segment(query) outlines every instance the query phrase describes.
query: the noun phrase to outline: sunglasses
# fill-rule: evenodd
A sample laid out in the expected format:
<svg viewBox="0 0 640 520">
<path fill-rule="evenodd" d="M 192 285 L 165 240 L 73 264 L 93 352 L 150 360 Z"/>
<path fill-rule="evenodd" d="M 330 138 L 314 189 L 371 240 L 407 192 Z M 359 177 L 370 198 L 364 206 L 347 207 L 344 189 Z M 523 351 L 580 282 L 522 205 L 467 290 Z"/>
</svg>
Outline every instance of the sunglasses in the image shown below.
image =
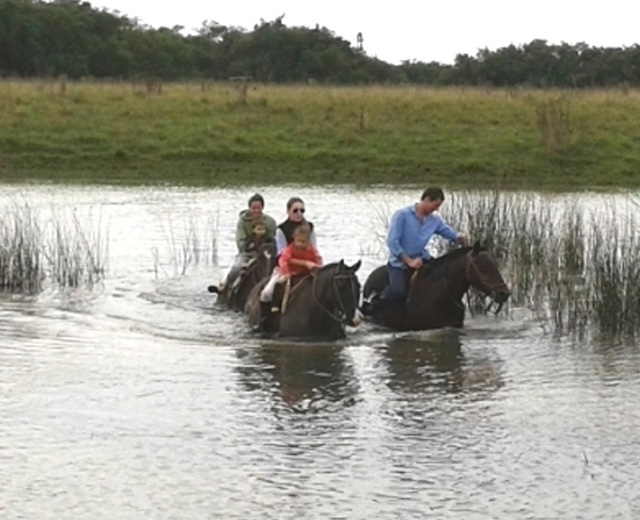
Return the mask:
<svg viewBox="0 0 640 520">
<path fill-rule="evenodd" d="M 294 213 L 300 213 L 304 214 L 305 213 L 305 209 L 303 208 L 295 208 L 291 211 Z"/>
</svg>

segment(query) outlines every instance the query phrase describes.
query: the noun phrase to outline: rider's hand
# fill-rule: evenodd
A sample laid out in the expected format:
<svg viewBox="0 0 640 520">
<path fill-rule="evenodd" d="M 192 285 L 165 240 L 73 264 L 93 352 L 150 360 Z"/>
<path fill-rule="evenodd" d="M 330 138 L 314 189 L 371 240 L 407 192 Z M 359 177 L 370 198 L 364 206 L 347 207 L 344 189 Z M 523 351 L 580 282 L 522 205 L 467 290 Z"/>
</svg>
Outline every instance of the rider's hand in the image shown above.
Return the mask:
<svg viewBox="0 0 640 520">
<path fill-rule="evenodd" d="M 313 271 L 320 268 L 320 266 L 314 262 L 310 261 L 307 261 L 306 267 L 311 271 Z"/>
<path fill-rule="evenodd" d="M 457 240 L 458 238 L 458 243 L 462 246 L 466 246 L 468 241 L 467 236 L 463 233 L 458 233 L 458 235 Z"/>
<path fill-rule="evenodd" d="M 422 259 L 420 258 L 413 258 L 406 261 L 406 265 L 410 268 L 415 269 L 420 269 L 420 268 L 423 264 Z"/>
</svg>

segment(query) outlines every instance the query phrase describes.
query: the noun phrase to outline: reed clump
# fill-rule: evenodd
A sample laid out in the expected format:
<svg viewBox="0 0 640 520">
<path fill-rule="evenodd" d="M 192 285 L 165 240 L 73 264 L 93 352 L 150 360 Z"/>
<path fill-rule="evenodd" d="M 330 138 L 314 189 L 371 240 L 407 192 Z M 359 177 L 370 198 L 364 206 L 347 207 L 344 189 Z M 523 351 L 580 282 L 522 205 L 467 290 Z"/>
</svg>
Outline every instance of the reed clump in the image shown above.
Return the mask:
<svg viewBox="0 0 640 520">
<path fill-rule="evenodd" d="M 633 339 L 640 333 L 640 236 L 635 222 L 631 222 L 624 226 L 606 230 L 599 228 L 594 229 L 591 246 L 591 263 L 594 271 L 590 275 L 592 290 L 592 312 L 599 331 L 605 335 Z"/>
<path fill-rule="evenodd" d="M 471 237 L 484 243 L 498 260 L 504 277 L 512 291 L 510 307 L 529 307 L 540 319 L 543 327 L 559 337 L 568 336 L 581 339 L 592 333 L 622 341 L 635 340 L 640 334 L 640 226 L 632 206 L 625 212 L 605 205 L 589 211 L 577 203 L 554 202 L 552 198 L 535 195 L 484 192 L 458 195 L 445 209 L 456 228 L 468 230 Z"/>
<path fill-rule="evenodd" d="M 76 287 L 83 286 L 90 287 L 105 277 L 106 267 L 108 236 L 104 236 L 100 225 L 97 226 L 95 231 L 86 228 L 75 213 L 69 218 L 55 218 L 46 230 L 44 254 L 48 265 L 48 275 L 55 284 L 60 287 Z"/>
<path fill-rule="evenodd" d="M 191 215 L 183 225 L 181 229 L 177 229 L 172 218 L 168 218 L 166 225 L 162 225 L 162 230 L 165 238 L 166 246 L 163 253 L 157 248 L 152 249 L 155 276 L 158 277 L 161 271 L 166 276 L 182 276 L 186 274 L 190 266 L 199 265 L 218 265 L 218 244 L 219 214 L 214 217 L 207 220 L 204 231 L 200 230 L 197 220 Z"/>
<path fill-rule="evenodd" d="M 30 206 L 26 205 L 22 207 L 13 207 L 5 210 L 0 221 L 0 291 L 7 292 L 33 294 L 39 292 L 42 288 L 42 284 L 46 276 L 44 261 L 44 247 L 41 228 Z"/>
<path fill-rule="evenodd" d="M 40 292 L 48 285 L 61 288 L 89 287 L 104 277 L 106 271 L 107 239 L 100 230 L 93 232 L 87 230 L 87 226 L 75 215 L 70 218 L 59 216 L 45 220 L 28 204 L 13 203 L 4 208 L 0 215 L 0 291 L 13 293 L 36 294 Z"/>
</svg>

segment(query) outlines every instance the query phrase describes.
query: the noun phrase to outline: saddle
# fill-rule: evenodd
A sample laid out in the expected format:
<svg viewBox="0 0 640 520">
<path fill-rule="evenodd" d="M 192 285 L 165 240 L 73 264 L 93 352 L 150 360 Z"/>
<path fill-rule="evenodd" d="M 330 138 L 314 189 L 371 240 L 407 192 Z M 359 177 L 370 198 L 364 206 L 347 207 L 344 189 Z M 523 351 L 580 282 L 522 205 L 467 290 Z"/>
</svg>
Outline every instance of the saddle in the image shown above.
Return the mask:
<svg viewBox="0 0 640 520">
<path fill-rule="evenodd" d="M 234 279 L 231 282 L 229 288 L 232 294 L 236 293 L 244 278 L 253 265 L 257 262 L 257 258 L 252 257 L 242 264 Z M 226 282 L 224 285 L 226 286 Z"/>
<path fill-rule="evenodd" d="M 433 261 L 431 260 L 426 262 L 425 262 L 421 268 L 416 270 L 411 270 L 409 277 L 408 291 L 406 300 L 407 306 L 411 303 L 417 278 L 420 272 L 426 277 L 433 268 Z"/>
<path fill-rule="evenodd" d="M 311 275 L 305 275 L 303 276 L 298 276 L 287 279 L 285 282 L 277 284 L 274 289 L 273 301 L 272 302 L 273 306 L 279 308 L 281 314 L 285 312 L 291 293 L 296 290 L 302 280 L 303 280 Z"/>
<path fill-rule="evenodd" d="M 277 332 L 281 315 L 286 311 L 287 306 L 291 293 L 295 291 L 300 283 L 306 276 L 294 277 L 275 285 L 272 300 L 271 302 L 261 302 L 261 319 L 255 330 L 269 334 Z"/>
</svg>

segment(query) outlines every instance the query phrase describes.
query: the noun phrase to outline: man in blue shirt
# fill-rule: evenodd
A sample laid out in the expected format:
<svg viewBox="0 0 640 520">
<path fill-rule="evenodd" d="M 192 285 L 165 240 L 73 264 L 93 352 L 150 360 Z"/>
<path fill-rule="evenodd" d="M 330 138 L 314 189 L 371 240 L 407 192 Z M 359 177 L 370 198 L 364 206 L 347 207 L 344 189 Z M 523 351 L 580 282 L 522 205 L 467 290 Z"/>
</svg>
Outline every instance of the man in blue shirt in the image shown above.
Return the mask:
<svg viewBox="0 0 640 520">
<path fill-rule="evenodd" d="M 387 267 L 390 282 L 380 296 L 379 301 L 374 305 L 377 310 L 382 303 L 394 301 L 403 301 L 407 298 L 409 278 L 409 269 L 417 270 L 431 257 L 425 247 L 435 233 L 453 242 L 465 244 L 466 239 L 465 235 L 456 231 L 447 224 L 440 215 L 435 213 L 441 206 L 445 198 L 443 190 L 438 187 L 429 187 L 423 193 L 420 201 L 413 205 L 402 208 L 395 212 L 391 220 L 387 238 L 387 244 L 389 251 L 389 259 Z"/>
</svg>

